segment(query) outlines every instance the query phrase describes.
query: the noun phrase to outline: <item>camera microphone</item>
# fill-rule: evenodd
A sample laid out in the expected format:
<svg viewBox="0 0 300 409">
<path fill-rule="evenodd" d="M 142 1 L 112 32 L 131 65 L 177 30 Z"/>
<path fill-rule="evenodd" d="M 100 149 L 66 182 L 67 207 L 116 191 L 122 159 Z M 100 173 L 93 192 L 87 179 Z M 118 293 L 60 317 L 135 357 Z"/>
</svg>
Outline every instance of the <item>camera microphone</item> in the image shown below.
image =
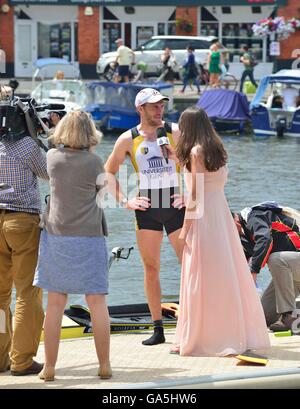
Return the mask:
<svg viewBox="0 0 300 409">
<path fill-rule="evenodd" d="M 57 111 L 63 110 L 65 109 L 65 105 L 63 104 L 59 104 L 51 103 L 49 104 L 48 104 L 37 106 L 35 108 L 37 112 L 44 111 L 44 110 Z"/>
<path fill-rule="evenodd" d="M 168 151 L 166 147 L 166 145 L 170 145 L 170 142 L 168 137 L 167 136 L 166 131 L 164 127 L 161 127 L 157 129 L 157 145 L 161 147 L 164 159 L 165 159 L 167 164 L 168 164 Z"/>
</svg>

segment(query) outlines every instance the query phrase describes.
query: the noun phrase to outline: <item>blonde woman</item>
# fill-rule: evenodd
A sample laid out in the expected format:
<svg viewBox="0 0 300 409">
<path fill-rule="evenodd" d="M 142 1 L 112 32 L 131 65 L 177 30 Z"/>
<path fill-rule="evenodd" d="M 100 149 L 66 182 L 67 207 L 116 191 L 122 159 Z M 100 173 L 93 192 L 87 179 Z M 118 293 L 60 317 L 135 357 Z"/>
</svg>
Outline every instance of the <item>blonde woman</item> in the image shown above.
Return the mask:
<svg viewBox="0 0 300 409">
<path fill-rule="evenodd" d="M 223 58 L 221 54 L 219 44 L 215 43 L 210 46 L 210 52 L 208 55 L 207 65 L 210 76 L 210 86 L 214 88 L 218 87 L 220 84 L 221 65 L 223 64 Z"/>
<path fill-rule="evenodd" d="M 61 323 L 67 299 L 67 294 L 85 294 L 87 303 L 90 309 L 96 350 L 100 366 L 98 373 L 101 379 L 109 379 L 112 375 L 109 358 L 110 331 L 109 318 L 105 297 L 108 292 L 108 275 L 107 250 L 104 236 L 108 235 L 103 210 L 96 205 L 96 195 L 104 186 L 99 175 L 104 175 L 103 161 L 91 151 L 99 143 L 100 138 L 92 121 L 86 112 L 72 111 L 59 122 L 51 139 L 56 148 L 48 151 L 47 156 L 47 165 L 50 181 L 50 200 L 44 216 L 44 229 L 41 236 L 38 264 L 33 284 L 48 291 L 48 302 L 44 326 L 45 336 L 45 365 L 38 377 L 47 381 L 54 380 L 56 362 L 58 354 Z"/>
</svg>

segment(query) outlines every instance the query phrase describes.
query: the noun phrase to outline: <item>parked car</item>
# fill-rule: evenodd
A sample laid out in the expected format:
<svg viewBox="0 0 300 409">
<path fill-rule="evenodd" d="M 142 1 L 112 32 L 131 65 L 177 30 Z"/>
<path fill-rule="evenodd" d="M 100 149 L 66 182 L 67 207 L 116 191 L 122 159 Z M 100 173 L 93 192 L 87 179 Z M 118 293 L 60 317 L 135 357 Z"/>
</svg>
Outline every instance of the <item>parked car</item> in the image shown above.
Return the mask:
<svg viewBox="0 0 300 409">
<path fill-rule="evenodd" d="M 178 68 L 183 64 L 187 54 L 186 47 L 189 45 L 195 49 L 195 56 L 198 64 L 203 64 L 206 60 L 212 40 L 217 39 L 212 36 L 203 36 L 199 37 L 193 36 L 153 36 L 151 39 L 135 50 L 136 60 L 137 65 L 141 61 L 146 64 L 146 75 L 158 75 L 158 68 L 161 67 L 161 55 L 166 47 L 169 47 L 172 51 L 176 59 Z M 116 60 L 117 52 L 112 52 L 104 53 L 99 59 L 97 63 L 96 70 L 99 76 L 103 76 L 109 69 L 111 64 Z"/>
</svg>

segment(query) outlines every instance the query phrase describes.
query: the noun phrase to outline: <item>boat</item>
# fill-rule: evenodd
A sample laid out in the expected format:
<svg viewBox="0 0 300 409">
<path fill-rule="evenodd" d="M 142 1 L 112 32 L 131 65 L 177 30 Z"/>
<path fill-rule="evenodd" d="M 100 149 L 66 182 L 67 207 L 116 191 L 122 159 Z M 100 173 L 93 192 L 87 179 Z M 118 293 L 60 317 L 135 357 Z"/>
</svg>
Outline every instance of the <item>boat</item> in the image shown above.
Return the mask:
<svg viewBox="0 0 300 409">
<path fill-rule="evenodd" d="M 87 84 L 87 103 L 84 108 L 85 111 L 90 113 L 97 127 L 102 130 L 125 130 L 133 128 L 140 122 L 140 118 L 136 110 L 135 103 L 135 98 L 137 94 L 141 89 L 150 87 L 156 89 L 169 98 L 165 111 L 164 119 L 173 122 L 177 122 L 179 118 L 179 112 L 173 109 L 173 85 L 164 83 L 117 83 L 101 81 L 95 81 Z"/>
<path fill-rule="evenodd" d="M 251 119 L 249 111 L 249 104 L 246 95 L 242 93 L 232 90 L 219 88 L 217 89 L 212 89 L 204 91 L 197 102 L 197 106 L 205 110 L 213 125 L 217 132 L 223 133 L 238 134 L 243 133 L 246 124 L 250 122 Z"/>
<path fill-rule="evenodd" d="M 62 71 L 64 73 L 64 77 L 67 78 L 77 79 L 81 78 L 81 74 L 78 66 L 62 58 L 38 58 L 35 64 L 35 70 L 32 78 L 33 84 L 38 79 L 42 81 L 46 79 L 53 78 L 58 71 Z"/>
<path fill-rule="evenodd" d="M 110 306 L 108 308 L 110 319 L 110 331 L 112 334 L 125 333 L 132 333 L 151 330 L 153 329 L 153 323 L 149 309 L 148 304 L 143 303 L 139 304 L 134 304 Z M 62 324 L 60 338 L 65 339 L 87 337 L 94 335 L 91 321 L 90 313 L 87 307 L 80 305 L 71 305 L 65 310 Z M 179 306 L 178 302 L 166 302 L 161 304 L 163 320 L 163 324 L 165 328 L 173 328 L 176 326 Z M 42 340 L 44 339 L 44 335 L 42 332 Z"/>
<path fill-rule="evenodd" d="M 291 86 L 299 92 L 300 86 L 300 70 L 285 69 L 279 71 L 273 75 L 265 76 L 261 81 L 253 100 L 250 105 L 250 112 L 255 136 L 261 137 L 276 136 L 280 137 L 287 136 L 300 137 L 300 106 L 296 106 L 297 104 L 289 105 L 284 101 L 284 93 L 287 86 Z"/>
<path fill-rule="evenodd" d="M 81 79 L 80 69 L 75 65 L 62 58 L 41 58 L 36 61 L 36 69 L 33 75 L 32 82 L 32 88 L 31 97 L 39 104 L 63 104 L 65 112 L 82 108 L 86 101 L 85 85 Z M 60 70 L 64 75 L 64 79 L 54 79 L 55 75 Z M 39 78 L 39 82 L 35 81 Z"/>
<path fill-rule="evenodd" d="M 47 104 L 45 105 L 53 104 L 63 104 L 65 108 L 63 109 L 67 112 L 74 110 L 78 110 L 82 108 L 85 104 L 86 99 L 85 94 L 85 84 L 81 80 L 73 79 L 64 79 L 60 80 L 45 80 L 40 82 L 31 93 L 31 97 L 40 105 Z"/>
</svg>

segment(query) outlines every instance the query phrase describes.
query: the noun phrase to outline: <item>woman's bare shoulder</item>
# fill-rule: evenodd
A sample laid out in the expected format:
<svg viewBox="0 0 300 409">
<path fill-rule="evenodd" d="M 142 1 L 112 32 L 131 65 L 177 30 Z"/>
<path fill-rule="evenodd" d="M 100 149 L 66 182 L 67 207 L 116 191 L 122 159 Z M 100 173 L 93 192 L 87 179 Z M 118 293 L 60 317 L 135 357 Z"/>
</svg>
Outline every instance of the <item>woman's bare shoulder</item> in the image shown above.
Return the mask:
<svg viewBox="0 0 300 409">
<path fill-rule="evenodd" d="M 205 167 L 203 153 L 203 149 L 201 145 L 197 145 L 193 147 L 191 151 L 191 158 L 192 162 L 194 161 L 197 172 L 204 172 L 206 168 Z"/>
<path fill-rule="evenodd" d="M 201 145 L 196 145 L 192 148 L 191 153 L 191 154 L 197 157 L 198 157 L 202 158 L 203 154 L 203 149 Z"/>
</svg>

